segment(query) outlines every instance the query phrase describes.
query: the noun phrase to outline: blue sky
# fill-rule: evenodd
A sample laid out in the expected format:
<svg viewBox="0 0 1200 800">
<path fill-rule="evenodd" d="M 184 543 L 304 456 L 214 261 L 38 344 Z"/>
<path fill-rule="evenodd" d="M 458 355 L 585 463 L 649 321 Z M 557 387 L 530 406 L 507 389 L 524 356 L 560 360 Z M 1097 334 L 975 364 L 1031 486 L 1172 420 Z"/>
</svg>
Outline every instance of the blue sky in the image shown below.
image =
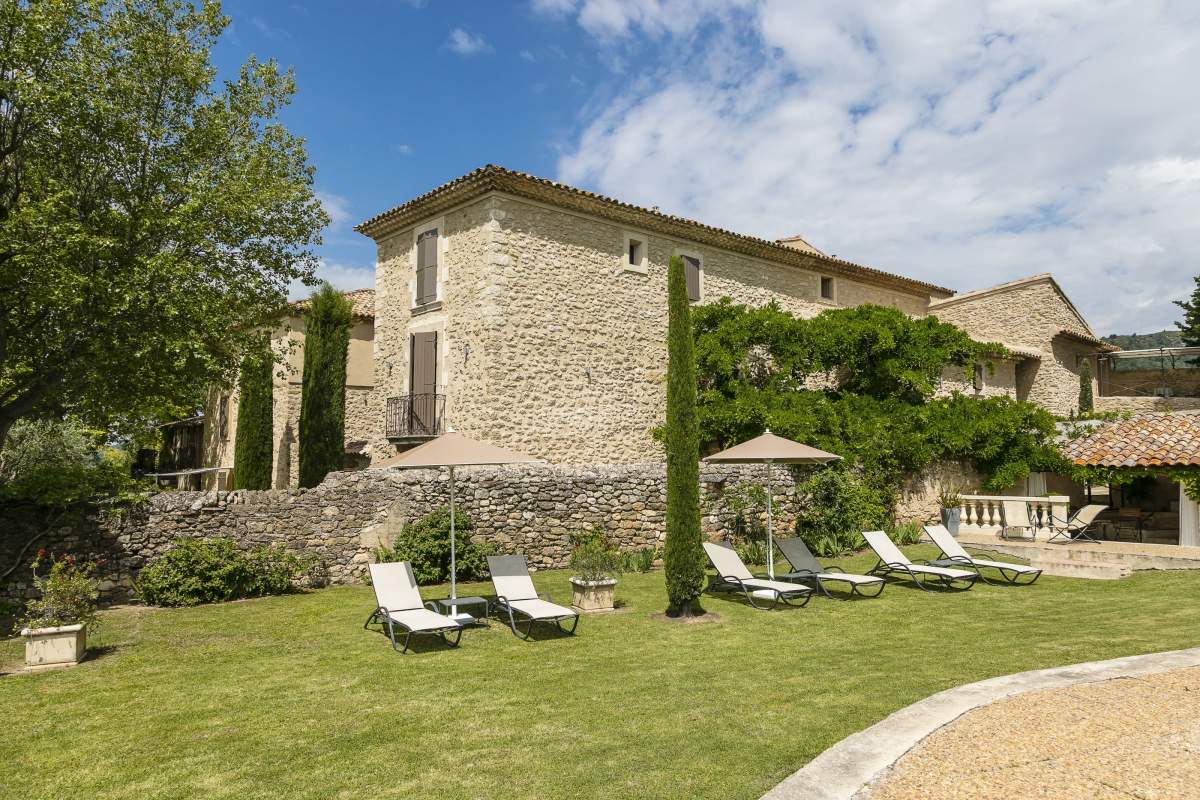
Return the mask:
<svg viewBox="0 0 1200 800">
<path fill-rule="evenodd" d="M 1200 74 L 1200 4 L 1178 0 L 924 0 L 902 4 L 857 0 L 375 0 L 354 3 L 225 1 L 233 23 L 214 54 L 222 69 L 234 69 L 250 52 L 295 67 L 299 92 L 283 120 L 307 140 L 319 191 L 335 222 L 326 233 L 321 274 L 342 288 L 372 285 L 373 247 L 351 225 L 488 162 L 498 163 L 768 239 L 799 233 L 829 254 L 966 291 L 1042 272 L 1052 272 L 1100 334 L 1142 332 L 1170 327 L 1200 268 L 1200 104 L 1195 102 L 1194 76 Z"/>
<path fill-rule="evenodd" d="M 396 0 L 349 4 L 311 2 L 303 4 L 227 0 L 222 8 L 234 22 L 213 54 L 221 70 L 235 70 L 249 54 L 273 58 L 295 69 L 298 91 L 283 119 L 288 128 L 306 139 L 309 156 L 317 168 L 316 185 L 335 219 L 321 253 L 343 286 L 354 285 L 355 269 L 370 271 L 375 256 L 372 242 L 351 230 L 352 225 L 478 166 L 493 162 L 541 175 L 555 175 L 560 151 L 577 135 L 580 108 L 615 75 L 599 63 L 580 30 L 562 18 L 538 14 L 522 3 L 468 2 L 413 4 Z M 369 274 L 358 282 L 371 285 Z"/>
</svg>

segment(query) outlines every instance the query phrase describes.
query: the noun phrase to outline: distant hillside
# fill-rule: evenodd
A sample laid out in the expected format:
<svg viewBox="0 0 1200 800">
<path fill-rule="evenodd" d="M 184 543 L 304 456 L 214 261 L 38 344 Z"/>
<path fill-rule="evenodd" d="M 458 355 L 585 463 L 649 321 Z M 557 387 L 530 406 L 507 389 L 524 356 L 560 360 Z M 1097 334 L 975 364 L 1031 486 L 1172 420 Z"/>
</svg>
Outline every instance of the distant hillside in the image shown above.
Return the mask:
<svg viewBox="0 0 1200 800">
<path fill-rule="evenodd" d="M 1125 350 L 1155 349 L 1161 347 L 1183 347 L 1180 330 L 1165 330 L 1156 332 L 1144 334 L 1110 335 L 1101 338 L 1105 341 L 1114 344 Z M 1114 368 L 1118 371 L 1124 371 L 1150 369 L 1160 369 L 1163 365 L 1158 358 L 1141 358 L 1117 361 Z M 1197 366 L 1179 359 L 1174 366 L 1178 368 L 1186 368 Z M 1172 366 L 1169 360 L 1165 366 Z"/>
</svg>

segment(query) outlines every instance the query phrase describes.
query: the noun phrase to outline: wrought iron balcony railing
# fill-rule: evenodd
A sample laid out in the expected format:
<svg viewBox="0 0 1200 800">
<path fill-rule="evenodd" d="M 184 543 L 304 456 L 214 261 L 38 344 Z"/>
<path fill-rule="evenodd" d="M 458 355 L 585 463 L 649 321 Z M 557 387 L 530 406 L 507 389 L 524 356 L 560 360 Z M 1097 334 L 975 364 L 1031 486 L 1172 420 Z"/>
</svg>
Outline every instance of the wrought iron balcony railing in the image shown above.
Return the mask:
<svg viewBox="0 0 1200 800">
<path fill-rule="evenodd" d="M 385 428 L 387 439 L 430 438 L 438 436 L 444 432 L 444 421 L 446 396 L 442 394 L 412 394 L 387 398 L 385 410 Z"/>
</svg>

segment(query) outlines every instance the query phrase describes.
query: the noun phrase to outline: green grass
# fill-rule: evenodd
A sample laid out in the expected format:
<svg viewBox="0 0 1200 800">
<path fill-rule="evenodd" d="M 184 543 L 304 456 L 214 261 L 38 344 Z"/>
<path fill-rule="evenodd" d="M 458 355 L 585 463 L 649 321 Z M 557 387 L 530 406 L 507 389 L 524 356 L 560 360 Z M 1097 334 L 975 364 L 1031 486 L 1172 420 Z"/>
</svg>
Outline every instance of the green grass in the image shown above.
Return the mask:
<svg viewBox="0 0 1200 800">
<path fill-rule="evenodd" d="M 683 626 L 650 619 L 666 601 L 661 572 L 625 576 L 617 590 L 622 612 L 584 617 L 576 637 L 521 642 L 500 624 L 467 633 L 456 652 L 434 646 L 413 655 L 394 654 L 384 636 L 360 628 L 374 601 L 369 587 L 334 588 L 299 595 L 180 610 L 120 609 L 105 614 L 101 656 L 68 671 L 0 677 L 0 797 L 211 798 L 615 798 L 754 798 L 835 742 L 911 702 L 957 684 L 1016 671 L 1200 645 L 1200 572 L 1142 573 L 1114 582 L 1045 578 L 1031 588 L 979 587 L 968 593 L 936 596 L 894 584 L 877 600 L 842 603 L 816 598 L 807 608 L 769 613 L 712 597 L 704 603 L 721 621 Z M 566 600 L 567 573 L 537 574 L 538 587 Z M 0 664 L 20 661 L 20 641 L 0 642 Z M 863 569 L 869 560 L 860 556 L 841 563 Z"/>
</svg>

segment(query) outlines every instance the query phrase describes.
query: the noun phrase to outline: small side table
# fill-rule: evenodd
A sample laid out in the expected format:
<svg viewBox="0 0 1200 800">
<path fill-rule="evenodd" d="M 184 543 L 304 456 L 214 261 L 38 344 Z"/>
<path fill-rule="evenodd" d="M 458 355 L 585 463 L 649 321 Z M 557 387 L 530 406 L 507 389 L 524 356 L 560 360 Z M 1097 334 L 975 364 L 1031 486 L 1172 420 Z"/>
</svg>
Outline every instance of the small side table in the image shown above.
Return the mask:
<svg viewBox="0 0 1200 800">
<path fill-rule="evenodd" d="M 487 617 L 490 611 L 490 603 L 486 598 L 477 596 L 461 596 L 454 598 L 444 598 L 433 601 L 443 613 L 450 615 L 464 625 L 478 625 L 480 618 Z M 478 615 L 473 615 L 464 611 L 464 607 L 482 606 L 482 613 Z"/>
</svg>

